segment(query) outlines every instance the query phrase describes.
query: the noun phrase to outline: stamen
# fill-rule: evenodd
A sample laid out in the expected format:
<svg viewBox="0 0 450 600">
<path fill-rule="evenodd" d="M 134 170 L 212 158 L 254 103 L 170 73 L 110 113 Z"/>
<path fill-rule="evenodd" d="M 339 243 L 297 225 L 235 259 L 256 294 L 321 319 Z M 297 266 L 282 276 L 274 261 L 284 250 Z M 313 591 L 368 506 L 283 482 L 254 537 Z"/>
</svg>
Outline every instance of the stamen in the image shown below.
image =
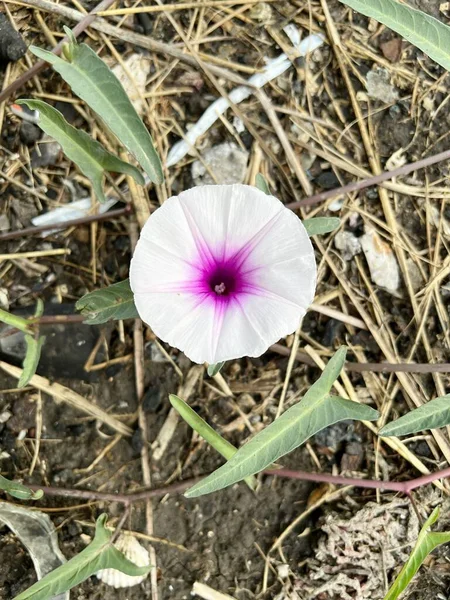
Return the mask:
<svg viewBox="0 0 450 600">
<path fill-rule="evenodd" d="M 225 283 L 221 282 L 220 284 L 216 285 L 215 285 L 214 289 L 215 293 L 219 295 L 223 295 L 226 291 L 226 287 Z"/>
</svg>

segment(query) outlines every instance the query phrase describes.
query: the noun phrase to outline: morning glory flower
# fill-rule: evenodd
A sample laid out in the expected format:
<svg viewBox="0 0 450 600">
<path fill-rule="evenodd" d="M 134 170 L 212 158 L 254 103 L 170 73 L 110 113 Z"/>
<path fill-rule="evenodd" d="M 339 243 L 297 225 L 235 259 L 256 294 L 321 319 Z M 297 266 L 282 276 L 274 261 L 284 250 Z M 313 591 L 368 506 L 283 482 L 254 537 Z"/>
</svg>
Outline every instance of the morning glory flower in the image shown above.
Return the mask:
<svg viewBox="0 0 450 600">
<path fill-rule="evenodd" d="M 192 188 L 169 199 L 151 215 L 143 228 L 131 262 L 130 283 L 139 315 L 160 339 L 181 350 L 194 362 L 212 364 L 244 356 L 257 357 L 264 353 L 270 345 L 297 329 L 314 296 L 316 277 L 316 267 L 313 249 L 307 233 L 299 218 L 276 198 L 250 186 L 236 185 L 209 185 Z"/>
</svg>

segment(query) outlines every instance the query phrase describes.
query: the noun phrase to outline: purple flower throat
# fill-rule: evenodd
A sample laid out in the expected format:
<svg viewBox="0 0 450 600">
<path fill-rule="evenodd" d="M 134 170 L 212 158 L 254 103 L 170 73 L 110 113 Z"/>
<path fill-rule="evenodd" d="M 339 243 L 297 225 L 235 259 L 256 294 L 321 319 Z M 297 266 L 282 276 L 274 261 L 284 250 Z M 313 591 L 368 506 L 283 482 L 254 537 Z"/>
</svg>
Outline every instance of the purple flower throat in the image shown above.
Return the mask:
<svg viewBox="0 0 450 600">
<path fill-rule="evenodd" d="M 215 304 L 227 305 L 248 293 L 257 293 L 258 288 L 254 283 L 252 275 L 256 270 L 248 266 L 249 248 L 245 246 L 239 250 L 228 254 L 228 258 L 223 252 L 214 253 L 209 249 L 205 252 L 205 247 L 199 254 L 193 269 L 190 283 L 186 286 L 185 291 L 190 291 L 197 295 L 200 301 L 209 301 Z"/>
</svg>

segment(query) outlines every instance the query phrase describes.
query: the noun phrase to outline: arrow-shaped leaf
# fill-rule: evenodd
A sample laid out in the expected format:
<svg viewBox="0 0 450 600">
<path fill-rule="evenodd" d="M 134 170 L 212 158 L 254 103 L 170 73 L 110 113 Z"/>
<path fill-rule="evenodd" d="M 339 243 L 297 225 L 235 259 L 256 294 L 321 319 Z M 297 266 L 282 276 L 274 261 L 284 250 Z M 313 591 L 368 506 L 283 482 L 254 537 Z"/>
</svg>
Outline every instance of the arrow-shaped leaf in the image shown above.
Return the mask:
<svg viewBox="0 0 450 600">
<path fill-rule="evenodd" d="M 123 281 L 102 289 L 96 290 L 85 295 L 76 303 L 76 307 L 82 314 L 87 316 L 85 323 L 90 324 L 99 324 L 104 323 L 110 320 L 119 320 L 139 317 L 134 302 L 134 297 L 128 279 Z"/>
<path fill-rule="evenodd" d="M 420 532 L 415 546 L 405 565 L 400 572 L 384 599 L 385 600 L 396 600 L 404 591 L 423 563 L 425 559 L 434 549 L 440 545 L 450 542 L 450 533 L 444 532 L 434 533 L 428 530 L 435 523 L 439 515 L 439 508 L 437 507 L 423 526 Z"/>
<path fill-rule="evenodd" d="M 335 217 L 315 217 L 317 218 L 306 219 L 302 222 L 307 232 L 310 237 L 316 235 L 322 235 L 333 231 L 339 227 L 340 223 L 340 219 Z"/>
<path fill-rule="evenodd" d="M 56 140 L 61 146 L 67 157 L 77 165 L 85 176 L 91 180 L 97 198 L 102 202 L 106 201 L 102 187 L 104 172 L 114 172 L 130 174 L 139 184 L 144 185 L 145 181 L 142 175 L 136 167 L 120 159 L 106 150 L 100 143 L 94 140 L 85 132 L 74 127 L 68 123 L 60 112 L 43 101 L 27 99 L 17 101 L 18 104 L 25 104 L 31 109 L 39 110 L 39 125 L 43 131 Z"/>
<path fill-rule="evenodd" d="M 319 379 L 308 391 L 300 402 L 293 406 L 267 427 L 256 435 L 246 444 L 224 465 L 185 493 L 187 497 L 195 497 L 219 490 L 265 469 L 281 457 L 295 449 L 320 430 L 339 421 L 350 419 L 367 420 L 376 420 L 379 416 L 378 412 L 371 408 L 346 399 L 329 395 L 331 387 L 338 376 L 345 360 L 347 348 L 343 347 L 333 356 Z"/>
<path fill-rule="evenodd" d="M 401 3 L 396 0 L 340 0 L 345 4 L 364 15 L 373 18 L 396 32 L 428 55 L 432 59 L 446 69 L 450 71 L 450 27 L 430 15 L 411 7 L 406 3 Z"/>
<path fill-rule="evenodd" d="M 147 174 L 151 181 L 158 183 L 163 182 L 163 173 L 159 157 L 154 147 L 152 139 L 142 120 L 136 112 L 121 83 L 108 67 L 88 45 L 77 43 L 71 31 L 65 28 L 66 33 L 69 37 L 70 43 L 66 48 L 64 54 L 68 60 L 63 59 L 48 51 L 30 45 L 30 50 L 37 56 L 51 65 L 71 87 L 73 91 L 95 111 L 122 143 L 135 157 Z"/>
<path fill-rule="evenodd" d="M 139 567 L 130 561 L 118 550 L 111 543 L 112 532 L 106 529 L 107 514 L 103 514 L 97 519 L 95 537 L 91 544 L 80 553 L 44 577 L 25 591 L 17 596 L 13 600 L 47 600 L 72 588 L 100 570 L 110 568 L 118 570 L 128 575 L 135 576 L 144 575 L 150 570 L 150 566 L 146 567 Z"/>
<path fill-rule="evenodd" d="M 207 373 L 209 377 L 213 377 L 219 373 L 225 364 L 225 361 L 221 361 L 221 362 L 213 364 L 208 365 L 207 369 Z"/>
<path fill-rule="evenodd" d="M 0 475 L 0 490 L 6 491 L 10 495 L 15 498 L 25 500 L 37 500 L 43 497 L 43 493 L 42 490 L 33 491 L 20 483 L 19 482 L 11 481 Z"/>
<path fill-rule="evenodd" d="M 268 184 L 266 180 L 262 174 L 258 173 L 255 178 L 255 187 L 256 187 L 261 191 L 268 195 L 272 195 L 271 194 Z"/>
<path fill-rule="evenodd" d="M 405 415 L 394 421 L 387 424 L 379 431 L 379 435 L 385 437 L 407 435 L 429 429 L 434 429 L 450 425 L 450 394 L 445 396 L 434 399 L 421 406 L 409 412 Z"/>
<path fill-rule="evenodd" d="M 237 451 L 235 447 L 218 433 L 183 400 L 172 393 L 169 397 L 170 402 L 186 423 L 204 439 L 210 445 L 227 460 L 231 458 Z M 252 477 L 248 477 L 246 482 L 250 489 L 254 490 L 256 486 L 256 480 Z"/>
</svg>

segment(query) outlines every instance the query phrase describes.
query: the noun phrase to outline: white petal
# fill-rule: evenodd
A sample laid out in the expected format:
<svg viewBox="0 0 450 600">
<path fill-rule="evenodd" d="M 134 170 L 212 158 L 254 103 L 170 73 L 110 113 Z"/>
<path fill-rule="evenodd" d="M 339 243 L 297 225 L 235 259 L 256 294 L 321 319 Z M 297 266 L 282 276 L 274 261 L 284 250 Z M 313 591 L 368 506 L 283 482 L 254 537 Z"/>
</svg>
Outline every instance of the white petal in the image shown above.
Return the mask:
<svg viewBox="0 0 450 600">
<path fill-rule="evenodd" d="M 227 254 L 235 252 L 251 239 L 284 209 L 280 201 L 273 197 L 265 194 L 254 187 L 238 184 L 232 185 L 209 185 L 196 187 L 181 193 L 178 197 L 191 224 L 191 228 L 195 227 L 195 232 L 215 254 L 226 251 Z"/>
<path fill-rule="evenodd" d="M 204 362 L 212 363 L 215 350 L 216 341 L 220 334 L 220 324 L 216 320 L 216 314 L 214 305 L 207 301 L 200 303 L 198 298 L 191 294 L 184 294 L 180 302 L 180 295 L 175 293 L 151 293 L 149 294 L 135 294 L 135 301 L 137 310 L 143 321 L 150 325 L 154 333 L 161 339 L 171 345 L 182 350 L 192 361 L 200 364 Z"/>
<path fill-rule="evenodd" d="M 162 246 L 146 237 L 141 237 L 137 246 L 130 265 L 130 281 L 133 292 L 141 294 L 162 291 L 179 291 L 186 282 L 190 280 L 195 269 L 190 263 L 175 254 L 176 248 L 173 250 Z"/>
<path fill-rule="evenodd" d="M 250 268 L 255 268 L 254 277 L 257 286 L 294 303 L 306 310 L 313 300 L 315 291 L 316 279 L 316 266 L 313 247 L 305 229 L 296 215 L 288 209 L 284 209 L 275 226 L 266 232 L 253 249 L 246 264 Z"/>
</svg>

